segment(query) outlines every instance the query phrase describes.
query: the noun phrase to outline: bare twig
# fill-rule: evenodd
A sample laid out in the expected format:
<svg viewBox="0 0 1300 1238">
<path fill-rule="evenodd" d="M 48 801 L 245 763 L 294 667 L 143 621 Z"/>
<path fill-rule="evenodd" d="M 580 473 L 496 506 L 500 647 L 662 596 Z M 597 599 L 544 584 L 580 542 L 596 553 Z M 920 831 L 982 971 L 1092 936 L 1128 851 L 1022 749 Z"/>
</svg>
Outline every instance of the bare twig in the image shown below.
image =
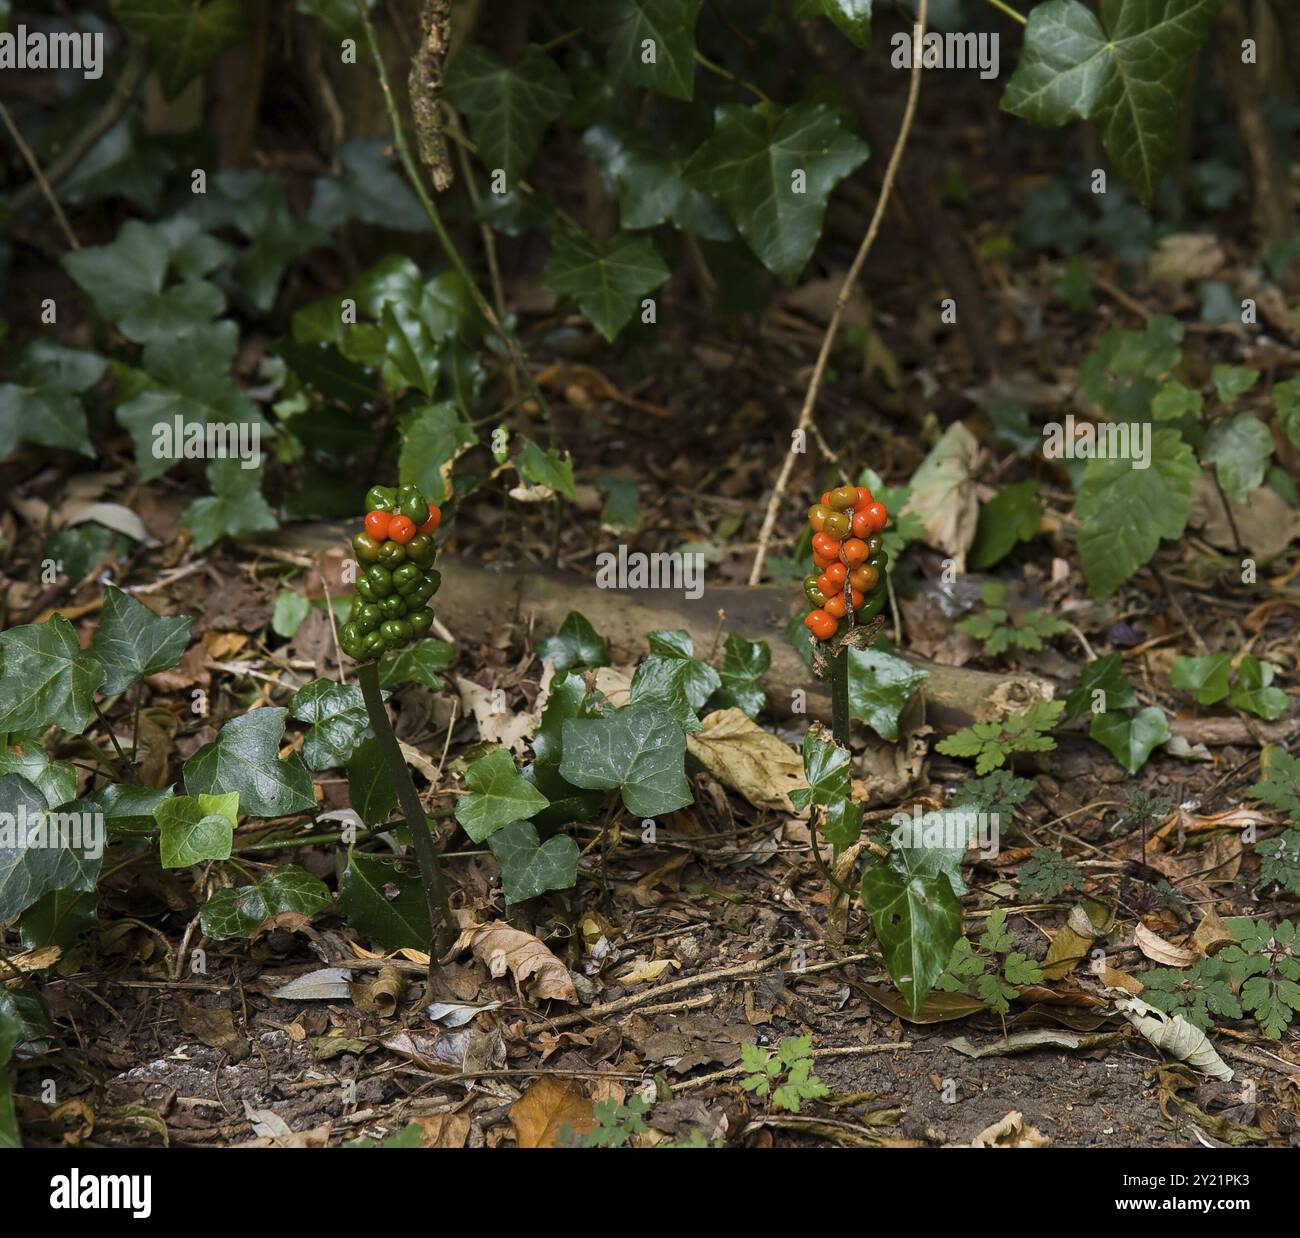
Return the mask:
<svg viewBox="0 0 1300 1238">
<path fill-rule="evenodd" d="M 31 170 L 40 192 L 48 201 L 64 233 L 70 247 L 75 250 L 80 248 L 79 242 L 38 161 L 15 124 L 7 107 L 0 101 L 0 117 Z"/>
<path fill-rule="evenodd" d="M 912 67 L 908 97 L 899 133 L 887 166 L 875 210 L 859 248 L 842 284 L 826 330 L 797 424 L 795 432 L 808 432 L 818 394 L 843 315 L 862 268 L 879 232 L 916 111 L 923 57 L 916 56 Z M 793 469 L 796 454 L 792 449 L 787 451 L 765 513 L 748 582 L 752 586 L 758 584 L 780 504 Z M 929 0 L 920 0 L 917 19 L 917 29 L 924 31 Z"/>
</svg>

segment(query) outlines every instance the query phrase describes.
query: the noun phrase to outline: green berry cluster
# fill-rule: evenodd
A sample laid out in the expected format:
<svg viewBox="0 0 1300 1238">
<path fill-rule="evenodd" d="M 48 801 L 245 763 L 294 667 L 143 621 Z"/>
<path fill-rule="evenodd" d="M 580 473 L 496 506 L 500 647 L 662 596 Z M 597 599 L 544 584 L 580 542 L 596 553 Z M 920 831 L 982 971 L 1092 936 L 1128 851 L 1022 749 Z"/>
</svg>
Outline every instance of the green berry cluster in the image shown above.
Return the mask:
<svg viewBox="0 0 1300 1238">
<path fill-rule="evenodd" d="M 365 529 L 351 538 L 358 565 L 356 597 L 349 621 L 338 632 L 341 648 L 354 660 L 372 660 L 423 637 L 434 621 L 434 612 L 426 605 L 440 585 L 440 573 L 432 567 L 436 550 L 432 539 L 442 515 L 412 484 L 395 488 L 375 485 L 366 495 Z"/>
</svg>

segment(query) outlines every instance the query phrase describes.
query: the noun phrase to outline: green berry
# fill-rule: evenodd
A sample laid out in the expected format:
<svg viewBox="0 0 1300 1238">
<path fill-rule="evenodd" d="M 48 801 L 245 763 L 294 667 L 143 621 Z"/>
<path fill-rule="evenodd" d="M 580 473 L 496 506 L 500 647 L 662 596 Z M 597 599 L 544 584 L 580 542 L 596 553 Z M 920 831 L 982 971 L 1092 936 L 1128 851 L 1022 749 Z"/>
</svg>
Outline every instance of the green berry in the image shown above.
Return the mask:
<svg viewBox="0 0 1300 1238">
<path fill-rule="evenodd" d="M 425 535 L 417 533 L 406 545 L 405 549 L 407 561 L 426 568 L 431 565 L 434 559 L 435 549 L 432 539 Z"/>
<path fill-rule="evenodd" d="M 409 607 L 407 600 L 397 594 L 393 594 L 380 601 L 379 607 L 385 619 L 395 619 L 400 618 L 407 614 Z"/>
<path fill-rule="evenodd" d="M 392 570 L 404 564 L 407 558 L 405 547 L 401 544 L 388 539 L 380 545 L 378 555 L 378 562 L 385 567 Z"/>
<path fill-rule="evenodd" d="M 392 511 L 396 509 L 397 503 L 397 493 L 393 488 L 384 486 L 375 486 L 370 488 L 365 497 L 365 507 L 367 512 L 374 510 L 383 511 Z"/>
<path fill-rule="evenodd" d="M 362 532 L 355 535 L 352 539 L 353 548 L 359 561 L 369 565 L 379 561 L 381 547 L 379 543 L 367 533 Z"/>
<path fill-rule="evenodd" d="M 413 636 L 420 636 L 429 629 L 434 620 L 434 612 L 429 609 L 416 609 L 406 619 Z"/>
<path fill-rule="evenodd" d="M 390 619 L 381 626 L 380 631 L 387 647 L 392 648 L 410 639 L 411 631 L 409 623 L 403 619 Z"/>
<path fill-rule="evenodd" d="M 365 576 L 375 596 L 380 599 L 388 596 L 393 590 L 391 572 L 381 564 L 375 564 L 368 569 Z"/>
</svg>

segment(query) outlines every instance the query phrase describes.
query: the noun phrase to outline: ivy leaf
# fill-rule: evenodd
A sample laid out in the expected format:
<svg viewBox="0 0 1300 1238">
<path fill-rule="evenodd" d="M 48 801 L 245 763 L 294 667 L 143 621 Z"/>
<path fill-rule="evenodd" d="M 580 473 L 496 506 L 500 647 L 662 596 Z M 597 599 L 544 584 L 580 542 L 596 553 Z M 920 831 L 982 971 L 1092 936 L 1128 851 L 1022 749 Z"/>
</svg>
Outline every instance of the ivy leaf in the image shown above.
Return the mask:
<svg viewBox="0 0 1300 1238">
<path fill-rule="evenodd" d="M 552 448 L 544 452 L 531 440 L 524 439 L 522 449 L 515 463 L 522 478 L 529 483 L 544 486 L 571 499 L 577 499 L 572 462 L 568 453 L 561 454 L 558 449 Z"/>
<path fill-rule="evenodd" d="M 62 615 L 56 614 L 42 624 L 23 625 L 0 634 L 0 732 L 33 731 L 43 732 L 52 724 L 78 736 L 85 730 L 91 712 L 93 696 L 105 678 L 105 670 L 94 656 L 82 651 L 74 628 Z"/>
<path fill-rule="evenodd" d="M 427 899 L 419 877 L 401 874 L 392 862 L 350 850 L 348 864 L 339 883 L 341 907 L 348 923 L 385 950 L 413 949 L 428 950 L 432 934 Z"/>
<path fill-rule="evenodd" d="M 802 756 L 808 788 L 798 788 L 790 792 L 790 800 L 800 813 L 813 805 L 831 806 L 838 802 L 849 800 L 851 796 L 850 761 L 849 753 L 833 740 L 830 732 L 822 724 L 813 724 L 805 735 L 802 747 Z"/>
<path fill-rule="evenodd" d="M 692 802 L 693 797 L 684 773 L 685 735 L 666 710 L 651 704 L 632 704 L 593 719 L 573 718 L 564 721 L 562 729 L 563 754 L 559 774 L 573 785 L 593 790 L 620 790 L 625 808 L 635 817 L 646 819 L 665 815 Z"/>
<path fill-rule="evenodd" d="M 404 683 L 416 683 L 436 691 L 441 690 L 446 684 L 436 671 L 449 667 L 455 659 L 455 650 L 449 643 L 434 638 L 426 638 L 395 652 L 385 655 L 380 664 L 380 687 L 389 688 Z"/>
<path fill-rule="evenodd" d="M 100 690 L 106 695 L 117 695 L 144 677 L 175 667 L 185 652 L 193 621 L 191 616 L 168 617 L 159 615 L 116 587 L 107 586 L 101 620 L 90 645 L 90 652 L 105 669 L 106 675 Z"/>
<path fill-rule="evenodd" d="M 905 876 L 889 866 L 877 865 L 868 868 L 862 880 L 862 898 L 879 939 L 890 976 L 914 1013 L 919 1010 L 944 969 L 961 934 L 961 906 L 945 876 Z"/>
<path fill-rule="evenodd" d="M 399 482 L 416 484 L 429 501 L 442 505 L 451 494 L 450 474 L 455 461 L 477 441 L 473 429 L 467 424 L 453 405 L 441 403 L 423 408 L 403 424 L 401 448 L 399 458 Z"/>
<path fill-rule="evenodd" d="M 66 813 L 84 823 L 94 818 L 97 805 L 79 799 L 62 806 L 59 813 L 49 812 L 46 799 L 39 789 L 17 774 L 0 776 L 0 810 L 13 825 L 0 832 L 0 925 L 9 922 L 51 892 L 67 890 L 88 893 L 94 891 L 102 863 L 102 837 L 96 855 L 90 855 L 95 839 L 52 833 L 63 825 L 57 818 Z"/>
<path fill-rule="evenodd" d="M 722 682 L 714 669 L 694 656 L 693 642 L 685 629 L 649 633 L 650 654 L 636 668 L 630 689 L 631 701 L 657 703 L 669 711 L 684 730 L 692 732 L 701 729 L 697 714 Z"/>
<path fill-rule="evenodd" d="M 891 742 L 898 741 L 898 720 L 903 710 L 922 682 L 929 677 L 928 673 L 904 659 L 880 650 L 858 650 L 850 648 L 848 670 L 850 715 L 866 722 L 881 738 Z"/>
<path fill-rule="evenodd" d="M 1131 717 L 1121 712 L 1108 712 L 1094 715 L 1090 725 L 1090 736 L 1108 750 L 1130 774 L 1136 774 L 1146 762 L 1155 747 L 1168 741 L 1171 735 L 1165 712 L 1157 707 L 1147 707 Z"/>
<path fill-rule="evenodd" d="M 331 233 L 350 220 L 388 229 L 415 232 L 427 232 L 431 226 L 418 200 L 395 165 L 395 159 L 389 152 L 389 142 L 383 137 L 349 138 L 334 150 L 339 170 L 338 176 L 323 176 L 316 179 L 308 219 Z M 355 10 L 350 0 L 342 0 L 343 6 L 355 17 Z"/>
<path fill-rule="evenodd" d="M 272 918 L 292 912 L 311 917 L 328 909 L 332 903 L 330 892 L 322 882 L 298 866 L 286 865 L 250 885 L 220 890 L 209 899 L 200 913 L 200 926 L 203 934 L 214 940 L 251 937 Z"/>
<path fill-rule="evenodd" d="M 551 658 L 558 672 L 580 667 L 597 667 L 609 665 L 608 651 L 604 640 L 596 631 L 584 615 L 571 610 L 555 634 L 540 641 L 537 646 L 537 656 L 541 659 Z"/>
<path fill-rule="evenodd" d="M 1154 198 L 1169 158 L 1179 114 L 1175 102 L 1221 0 L 1102 0 L 1100 21 L 1080 0 L 1049 0 L 1030 10 L 1020 61 L 1002 97 L 1002 108 L 1041 125 L 1059 126 L 1078 119 L 1096 119 L 1106 151 L 1146 202 Z"/>
<path fill-rule="evenodd" d="M 619 233 L 601 247 L 584 234 L 569 230 L 557 234 L 543 276 L 543 285 L 558 295 L 571 298 L 606 340 L 612 342 L 638 310 L 642 298 L 661 285 L 671 273 L 648 236 Z"/>
<path fill-rule="evenodd" d="M 1272 438 L 1268 427 L 1251 413 L 1241 413 L 1230 420 L 1216 422 L 1207 433 L 1201 452 L 1202 463 L 1214 465 L 1218 482 L 1231 500 L 1239 505 L 1247 503 L 1250 495 L 1264 480 L 1273 450 Z"/>
<path fill-rule="evenodd" d="M 0 458 L 11 454 L 20 443 L 66 449 L 88 456 L 95 455 L 88 436 L 85 411 L 78 396 L 100 380 L 108 363 L 96 353 L 70 348 L 36 337 L 24 347 L 12 367 L 16 383 L 0 384 Z"/>
<path fill-rule="evenodd" d="M 8 747 L 0 751 L 0 776 L 12 774 L 20 776 L 37 787 L 42 792 L 50 808 L 55 808 L 72 800 L 76 796 L 77 770 L 71 763 L 51 760 L 43 745 L 41 731 L 34 731 L 29 733 L 18 732 L 8 735 Z"/>
<path fill-rule="evenodd" d="M 866 144 L 844 128 L 840 114 L 827 104 L 801 103 L 784 110 L 763 104 L 751 108 L 729 103 L 716 109 L 714 133 L 691 159 L 685 172 L 688 180 L 722 199 L 748 245 L 766 267 L 791 285 L 808 263 L 820 236 L 827 202 L 836 184 L 860 167 L 870 153 Z"/>
<path fill-rule="evenodd" d="M 1253 387 L 1261 377 L 1260 371 L 1251 367 L 1216 364 L 1212 371 L 1212 378 L 1219 400 L 1225 404 L 1232 404 Z"/>
<path fill-rule="evenodd" d="M 1037 482 L 1030 480 L 1007 487 L 980 509 L 976 538 L 971 554 L 970 567 L 978 572 L 984 570 L 1000 561 L 1017 543 L 1031 540 L 1037 533 L 1042 514 L 1042 507 L 1037 495 Z"/>
<path fill-rule="evenodd" d="M 187 329 L 207 325 L 225 308 L 225 297 L 214 284 L 195 278 L 185 278 L 167 288 L 163 287 L 173 256 L 172 246 L 163 228 L 128 219 L 113 242 L 103 246 L 70 252 L 61 260 L 65 269 L 91 298 L 100 314 L 136 344 L 173 336 Z"/>
<path fill-rule="evenodd" d="M 1174 430 L 1163 429 L 1153 433 L 1150 468 L 1136 469 L 1125 459 L 1091 459 L 1086 466 L 1075 510 L 1080 524 L 1078 546 L 1084 572 L 1094 599 L 1106 598 L 1155 555 L 1162 538 L 1175 539 L 1182 535 L 1191 507 L 1192 484 L 1200 471 L 1191 449 Z"/>
<path fill-rule="evenodd" d="M 109 783 L 84 798 L 101 808 L 110 833 L 151 833 L 156 827 L 155 815 L 159 805 L 176 795 L 172 787 L 157 789 L 129 783 Z"/>
<path fill-rule="evenodd" d="M 532 817 L 538 827 L 547 829 L 576 821 L 590 820 L 598 813 L 604 798 L 600 792 L 575 788 L 562 777 L 559 770 L 562 754 L 562 730 L 566 718 L 599 718 L 595 693 L 589 692 L 582 676 L 574 671 L 556 675 L 551 684 L 545 707 L 532 742 L 534 761 L 523 771 L 524 775 L 549 801 L 548 807 Z"/>
<path fill-rule="evenodd" d="M 350 760 L 358 745 L 372 734 L 361 689 L 354 685 L 342 685 L 331 680 L 317 679 L 306 685 L 295 694 L 289 713 L 290 717 L 310 724 L 303 741 L 302 754 L 308 768 L 315 770 L 344 767 Z"/>
<path fill-rule="evenodd" d="M 695 657 L 693 641 L 688 631 L 684 629 L 651 631 L 647 638 L 651 656 L 682 661 L 686 667 L 685 684 L 688 699 L 694 711 L 701 709 L 710 697 L 720 686 L 720 677 L 713 667 Z"/>
<path fill-rule="evenodd" d="M 719 674 L 720 686 L 709 703 L 716 708 L 736 707 L 742 710 L 748 717 L 755 718 L 765 707 L 768 699 L 760 681 L 771 665 L 771 650 L 765 641 L 750 641 L 735 633 L 730 633 L 725 643 L 723 668 Z"/>
<path fill-rule="evenodd" d="M 1170 682 L 1174 687 L 1193 693 L 1199 705 L 1206 706 L 1212 705 L 1226 698 L 1230 692 L 1229 681 L 1232 657 L 1226 652 L 1196 657 L 1180 655 L 1176 657 L 1170 671 Z"/>
<path fill-rule="evenodd" d="M 566 0 L 565 11 L 591 35 L 611 30 L 615 32 L 606 57 L 610 73 L 615 83 L 651 89 L 676 99 L 692 101 L 696 50 L 694 31 L 702 0 Z"/>
<path fill-rule="evenodd" d="M 183 766 L 185 785 L 192 796 L 239 792 L 241 810 L 249 816 L 263 818 L 283 817 L 315 808 L 312 779 L 300 755 L 294 753 L 282 761 L 278 750 L 284 734 L 285 707 L 255 709 L 225 722 L 216 740 L 200 748 Z"/>
<path fill-rule="evenodd" d="M 541 844 L 535 825 L 527 821 L 517 821 L 494 833 L 487 841 L 498 862 L 507 905 L 523 901 L 549 890 L 569 889 L 576 884 L 579 847 L 569 835 L 557 834 Z"/>
<path fill-rule="evenodd" d="M 1251 655 L 1244 655 L 1239 662 L 1236 681 L 1229 696 L 1229 703 L 1234 707 L 1248 711 L 1270 721 L 1277 719 L 1285 712 L 1288 704 L 1288 696 L 1284 690 L 1270 686 L 1276 673 L 1274 666 Z"/>
<path fill-rule="evenodd" d="M 240 0 L 124 0 L 115 11 L 115 17 L 124 27 L 146 39 L 150 46 L 152 66 L 158 74 L 166 100 L 174 99 L 193 77 L 204 71 L 221 52 L 242 42 L 247 34 L 247 10 Z"/>
<path fill-rule="evenodd" d="M 220 795 L 201 795 L 197 798 L 175 797 L 161 803 L 155 814 L 160 830 L 160 855 L 163 868 L 183 868 L 207 860 L 224 860 L 230 857 L 234 831 L 237 825 L 239 793 L 233 792 Z"/>
<path fill-rule="evenodd" d="M 1138 703 L 1130 681 L 1124 672 L 1122 654 L 1116 652 L 1086 663 L 1081 672 L 1078 685 L 1067 695 L 1065 717 L 1071 721 L 1092 708 L 1094 693 L 1101 692 L 1100 712 L 1130 708 Z"/>
<path fill-rule="evenodd" d="M 489 170 L 503 169 L 511 189 L 531 160 L 547 127 L 564 109 L 572 97 L 566 77 L 541 47 L 530 43 L 510 68 L 504 65 L 487 49 L 476 44 L 463 48 L 448 65 L 445 83 L 446 97 L 469 118 L 481 161 Z"/>
<path fill-rule="evenodd" d="M 535 787 L 521 776 L 511 755 L 503 749 L 497 749 L 469 766 L 464 779 L 471 792 L 457 799 L 455 814 L 457 820 L 474 842 L 481 843 L 506 826 L 532 817 L 547 806 L 547 800 Z"/>
<path fill-rule="evenodd" d="M 261 469 L 245 469 L 237 459 L 213 460 L 206 469 L 206 476 L 213 495 L 194 500 L 182 515 L 181 523 L 191 531 L 196 549 L 203 552 L 224 537 L 278 528 L 276 517 L 260 491 Z"/>
<path fill-rule="evenodd" d="M 866 48 L 871 43 L 871 19 L 874 0 L 797 0 L 795 7 L 795 16 L 801 18 L 825 16 L 858 48 Z"/>
<path fill-rule="evenodd" d="M 385 823 L 397 803 L 396 792 L 377 740 L 370 737 L 356 747 L 347 765 L 350 804 L 367 826 L 374 827 Z"/>
</svg>

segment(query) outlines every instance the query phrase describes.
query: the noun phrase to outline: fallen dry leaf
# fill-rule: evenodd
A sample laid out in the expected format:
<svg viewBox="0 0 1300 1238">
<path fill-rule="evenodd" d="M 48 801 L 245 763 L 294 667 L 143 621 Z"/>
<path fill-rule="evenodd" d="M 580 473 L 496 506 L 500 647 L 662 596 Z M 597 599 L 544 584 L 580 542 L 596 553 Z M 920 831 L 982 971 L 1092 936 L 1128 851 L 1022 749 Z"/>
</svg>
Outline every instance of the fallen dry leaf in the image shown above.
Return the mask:
<svg viewBox="0 0 1300 1238">
<path fill-rule="evenodd" d="M 735 791 L 755 807 L 795 813 L 788 794 L 793 790 L 807 787 L 801 755 L 776 736 L 759 726 L 740 709 L 730 708 L 709 713 L 703 720 L 701 731 L 686 734 L 687 749 L 723 785 Z"/>
<path fill-rule="evenodd" d="M 926 526 L 927 542 L 943 550 L 954 558 L 957 572 L 964 571 L 965 555 L 975 538 L 979 507 L 975 484 L 980 452 L 978 441 L 962 422 L 954 422 L 937 442 L 914 475 L 911 496 L 904 510 L 918 516 Z"/>
<path fill-rule="evenodd" d="M 994 1147 L 1001 1148 L 1035 1148 L 1047 1146 L 1052 1141 L 1035 1127 L 1024 1125 L 1022 1113 L 1013 1110 L 999 1121 L 989 1126 L 975 1136 L 970 1146 L 976 1148 Z"/>
<path fill-rule="evenodd" d="M 523 752 L 536 727 L 537 718 L 529 711 L 511 712 L 505 702 L 503 693 L 498 690 L 490 690 L 470 680 L 457 676 L 455 681 L 465 712 L 473 715 L 482 739 L 500 745 L 517 753 Z"/>
<path fill-rule="evenodd" d="M 1135 927 L 1134 940 L 1142 954 L 1152 961 L 1168 967 L 1183 968 L 1191 966 L 1197 958 L 1193 951 L 1171 944 L 1141 924 Z"/>
<path fill-rule="evenodd" d="M 497 979 L 509 970 L 521 988 L 528 989 L 532 996 L 539 999 L 552 999 L 578 1004 L 578 996 L 572 980 L 562 962 L 535 936 L 499 923 L 465 927 L 453 947 L 452 954 L 469 949 L 486 964 L 491 975 Z"/>
<path fill-rule="evenodd" d="M 518 1148 L 550 1148 L 561 1146 L 560 1137 L 565 1128 L 574 1135 L 586 1134 L 597 1125 L 591 1102 L 580 1094 L 550 1077 L 545 1076 L 538 1079 L 510 1109 L 509 1115 Z"/>
</svg>

